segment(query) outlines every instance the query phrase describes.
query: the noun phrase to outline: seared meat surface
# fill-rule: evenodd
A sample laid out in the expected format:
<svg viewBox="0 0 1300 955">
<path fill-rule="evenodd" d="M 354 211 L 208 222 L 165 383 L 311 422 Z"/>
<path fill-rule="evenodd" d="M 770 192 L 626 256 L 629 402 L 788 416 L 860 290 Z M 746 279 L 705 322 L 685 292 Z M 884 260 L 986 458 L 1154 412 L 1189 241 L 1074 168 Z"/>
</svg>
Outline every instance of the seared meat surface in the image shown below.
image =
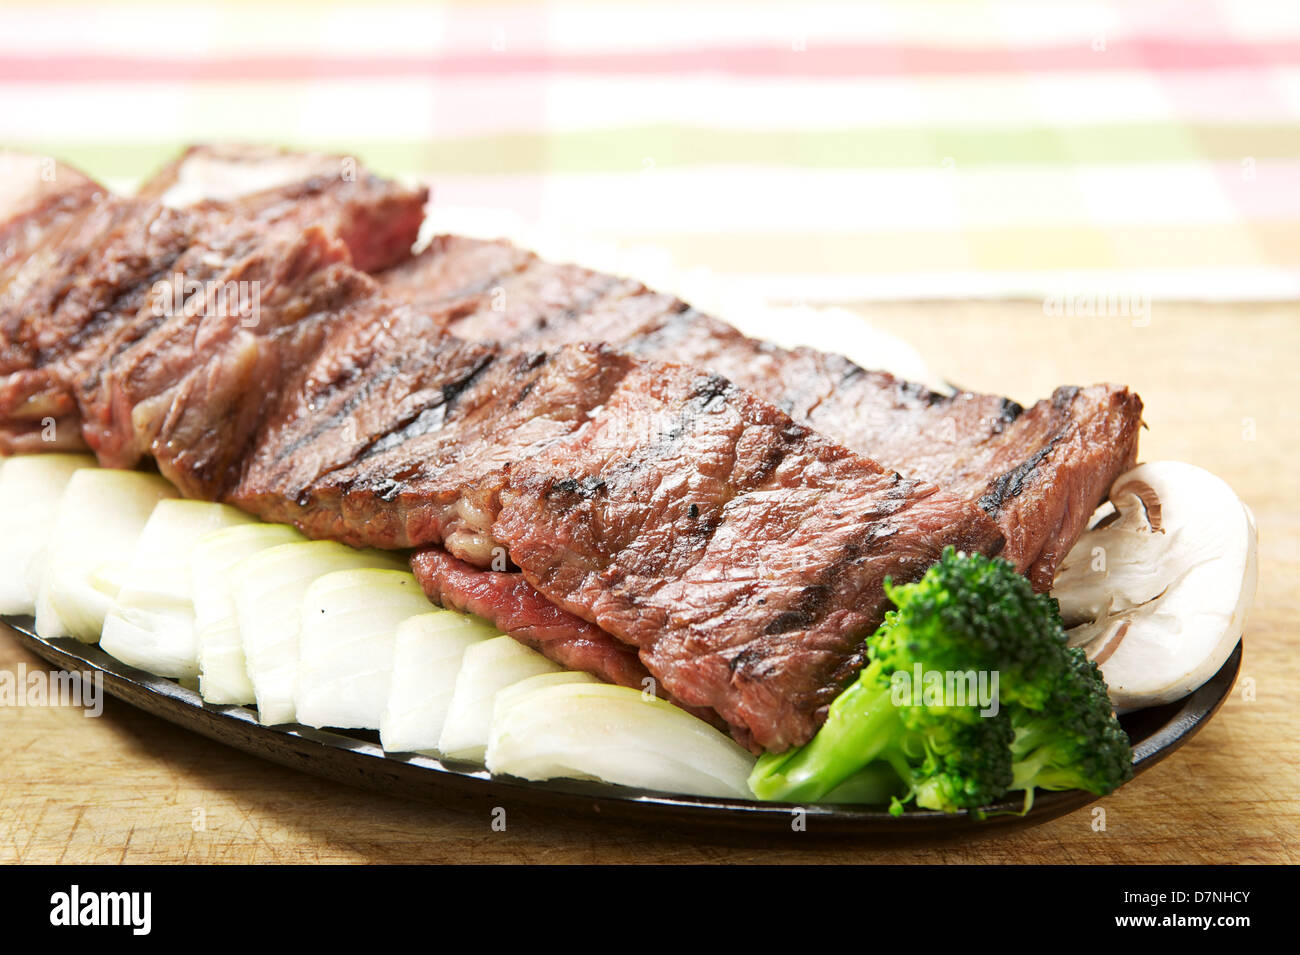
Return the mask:
<svg viewBox="0 0 1300 955">
<path fill-rule="evenodd" d="M 18 435 L 50 418 L 71 423 L 59 443 L 76 447 L 76 402 L 71 390 L 80 369 L 94 364 L 111 338 L 119 317 L 148 306 L 150 285 L 165 275 L 189 243 L 183 214 L 141 201 L 105 197 L 88 208 L 58 242 L 58 253 L 24 295 L 8 300 L 0 311 L 0 332 L 5 342 L 6 360 L 0 382 L 0 419 L 13 423 L 10 440 L 0 439 L 0 450 L 18 449 Z"/>
<path fill-rule="evenodd" d="M 351 157 L 314 153 L 291 152 L 272 147 L 246 144 L 193 145 L 140 187 L 138 197 L 249 226 L 316 226 L 345 242 L 357 270 L 372 272 L 393 267 L 409 258 L 424 217 L 428 189 L 407 187 L 375 175 Z"/>
<path fill-rule="evenodd" d="M 906 474 L 918 476 L 978 504 L 997 522 L 1008 542 L 1003 551 L 1041 591 L 1049 588 L 1056 568 L 1115 478 L 1135 463 L 1142 402 L 1127 389 L 1103 386 L 1064 389 L 1027 410 L 1006 398 L 964 392 L 949 396 L 859 367 L 840 357 L 805 348 L 785 349 L 753 339 L 675 299 L 626 280 L 612 280 L 576 267 L 551 265 L 508 244 L 441 235 L 423 254 L 377 277 L 390 294 L 441 309 L 451 332 L 470 341 L 488 338 L 538 346 L 585 340 L 610 341 L 637 355 L 713 369 L 847 445 Z M 476 582 L 466 568 L 453 573 L 436 548 L 412 563 L 425 588 L 451 599 L 472 592 L 480 611 L 502 629 L 528 640 L 517 617 L 501 611 L 532 589 L 522 574 L 486 573 Z M 587 618 L 549 616 L 549 627 L 590 643 L 593 637 Z"/>
<path fill-rule="evenodd" d="M 77 225 L 83 216 L 107 194 L 107 190 L 75 169 L 42 157 L 0 150 L 0 306 L 5 306 L 25 295 L 32 284 L 43 276 L 62 252 L 62 242 Z"/>
<path fill-rule="evenodd" d="M 710 723 L 725 729 L 726 725 L 712 709 L 687 705 L 674 698 L 651 676 L 632 645 L 621 642 L 594 625 L 582 620 L 543 597 L 521 574 L 483 570 L 458 559 L 437 547 L 420 550 L 411 559 L 412 568 L 431 600 L 448 609 L 473 614 L 492 620 L 500 629 L 568 669 L 588 672 L 607 682 L 657 694 Z"/>
<path fill-rule="evenodd" d="M 423 304 L 442 308 L 449 330 L 461 338 L 540 348 L 578 341 L 607 341 L 634 355 L 711 370 L 778 406 L 794 418 L 884 465 L 978 503 L 999 524 L 1008 542 L 1003 554 L 1041 590 L 1049 588 L 1056 568 L 1117 476 L 1135 463 L 1142 402 L 1124 387 L 1065 388 L 1027 410 L 1005 397 L 964 392 L 945 396 L 881 372 L 864 370 L 845 358 L 806 348 L 787 349 L 747 337 L 731 326 L 640 284 L 573 266 L 548 263 L 505 242 L 441 236 L 421 255 L 377 278 L 395 297 L 417 296 Z"/>
</svg>

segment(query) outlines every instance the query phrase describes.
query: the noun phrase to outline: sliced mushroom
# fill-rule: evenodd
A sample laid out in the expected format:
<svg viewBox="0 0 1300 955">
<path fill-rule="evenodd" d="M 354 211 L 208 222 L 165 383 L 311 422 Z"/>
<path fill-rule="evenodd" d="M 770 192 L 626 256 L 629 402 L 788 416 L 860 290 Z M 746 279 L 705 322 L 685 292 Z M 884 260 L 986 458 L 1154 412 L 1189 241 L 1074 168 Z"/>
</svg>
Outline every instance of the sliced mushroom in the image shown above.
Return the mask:
<svg viewBox="0 0 1300 955">
<path fill-rule="evenodd" d="M 1169 461 L 1144 464 L 1118 477 L 1108 495 L 1116 512 L 1084 534 L 1062 563 L 1053 587 L 1072 646 L 1081 646 L 1101 667 L 1117 710 L 1122 713 L 1179 699 L 1196 689 L 1220 669 L 1238 641 L 1255 594 L 1257 573 L 1257 532 L 1253 515 L 1226 483 L 1208 471 L 1186 463 Z"/>
</svg>

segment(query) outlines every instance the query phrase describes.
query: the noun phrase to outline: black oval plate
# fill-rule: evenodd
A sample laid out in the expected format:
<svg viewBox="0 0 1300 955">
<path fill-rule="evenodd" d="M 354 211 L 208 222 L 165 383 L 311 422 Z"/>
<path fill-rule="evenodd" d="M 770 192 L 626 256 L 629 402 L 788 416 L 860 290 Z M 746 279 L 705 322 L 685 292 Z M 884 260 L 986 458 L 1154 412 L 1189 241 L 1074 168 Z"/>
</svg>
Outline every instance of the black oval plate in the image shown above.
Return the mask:
<svg viewBox="0 0 1300 955">
<path fill-rule="evenodd" d="M 1095 801 L 1098 797 L 1083 791 L 1036 793 L 1031 811 L 1022 814 L 1023 800 L 1017 797 L 988 808 L 991 814 L 983 820 L 966 813 L 909 811 L 896 818 L 877 806 L 790 804 L 678 795 L 575 780 L 527 781 L 491 775 L 481 767 L 414 754 L 386 754 L 374 732 L 317 730 L 295 724 L 271 727 L 260 725 L 252 708 L 205 704 L 197 692 L 124 664 L 96 647 L 68 638 L 46 640 L 35 634 L 31 617 L 0 617 L 22 645 L 62 670 L 102 671 L 105 690 L 115 697 L 173 723 L 249 753 L 295 769 L 367 789 L 433 803 L 456 791 L 499 804 L 508 799 L 592 820 L 739 830 L 791 831 L 792 813 L 803 810 L 807 834 L 908 837 L 1041 824 Z M 1192 695 L 1170 704 L 1125 715 L 1120 720 L 1133 743 L 1134 774 L 1143 772 L 1185 743 L 1214 715 L 1231 691 L 1241 666 L 1242 648 L 1240 641 L 1222 668 Z"/>
</svg>

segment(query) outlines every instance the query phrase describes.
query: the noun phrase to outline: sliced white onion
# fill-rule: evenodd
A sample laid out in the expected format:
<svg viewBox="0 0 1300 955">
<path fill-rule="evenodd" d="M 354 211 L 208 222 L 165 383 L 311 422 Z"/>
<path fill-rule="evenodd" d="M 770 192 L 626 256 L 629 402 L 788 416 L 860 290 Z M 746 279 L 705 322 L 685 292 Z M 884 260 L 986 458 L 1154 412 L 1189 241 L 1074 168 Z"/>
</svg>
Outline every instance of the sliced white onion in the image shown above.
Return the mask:
<svg viewBox="0 0 1300 955">
<path fill-rule="evenodd" d="M 564 670 L 559 672 L 549 672 L 526 678 L 503 688 L 495 694 L 493 709 L 493 721 L 494 725 L 499 714 L 503 714 L 518 700 L 529 693 L 545 687 L 574 684 L 600 684 L 600 680 L 588 673 L 581 671 Z"/>
<path fill-rule="evenodd" d="M 398 752 L 436 752 L 465 652 L 469 646 L 502 635 L 499 630 L 480 618 L 447 610 L 436 610 L 409 618 L 398 625 L 394 648 L 393 674 L 388 701 L 380 721 L 381 741 L 386 750 Z"/>
<path fill-rule="evenodd" d="M 599 779 L 609 783 L 661 791 L 723 797 L 753 798 L 747 783 L 755 758 L 718 730 L 673 705 L 630 688 L 603 684 L 569 684 L 542 687 L 513 699 L 494 717 L 486 759 L 488 770 L 534 780 L 562 777 Z"/>
<path fill-rule="evenodd" d="M 61 454 L 15 456 L 4 460 L 0 467 L 0 614 L 34 614 L 42 575 L 42 568 L 52 536 L 59 501 L 73 473 L 78 469 L 96 467 L 95 459 L 87 455 Z"/>
<path fill-rule="evenodd" d="M 131 471 L 86 468 L 74 472 L 59 502 L 49 550 L 37 602 L 36 630 L 43 637 L 72 636 L 89 644 L 99 640 L 105 617 L 111 608 L 148 518 L 159 501 L 178 496 L 174 488 L 160 476 Z"/>
<path fill-rule="evenodd" d="M 232 571 L 242 559 L 272 547 L 307 540 L 295 528 L 280 524 L 247 524 L 210 532 L 197 542 L 191 556 L 196 636 L 200 674 L 200 691 L 205 701 L 216 704 L 250 704 L 256 699 L 248 674 L 232 589 Z"/>
<path fill-rule="evenodd" d="M 559 672 L 561 668 L 541 654 L 521 644 L 511 637 L 502 636 L 469 646 L 465 651 L 437 749 L 448 758 L 481 761 L 487 749 L 495 698 L 498 691 L 516 682 L 541 673 Z"/>
<path fill-rule="evenodd" d="M 296 702 L 298 721 L 308 726 L 377 729 L 389 697 L 397 629 L 404 620 L 427 613 L 431 603 L 409 571 L 363 569 L 334 572 L 317 579 L 308 587 L 303 600 Z"/>
<path fill-rule="evenodd" d="M 270 547 L 242 560 L 232 571 L 233 591 L 243 647 L 261 723 L 269 725 L 292 722 L 296 719 L 295 699 L 297 683 L 302 602 L 307 589 L 314 580 L 334 571 L 372 567 L 405 570 L 407 565 L 398 555 L 372 550 L 357 550 L 332 541 L 311 541 Z"/>
<path fill-rule="evenodd" d="M 163 500 L 157 504 L 143 529 L 114 604 L 105 619 L 100 646 L 116 658 L 153 674 L 179 679 L 193 679 L 199 675 L 191 555 L 199 539 L 213 530 L 252 523 L 254 518 L 228 505 L 190 500 Z"/>
</svg>

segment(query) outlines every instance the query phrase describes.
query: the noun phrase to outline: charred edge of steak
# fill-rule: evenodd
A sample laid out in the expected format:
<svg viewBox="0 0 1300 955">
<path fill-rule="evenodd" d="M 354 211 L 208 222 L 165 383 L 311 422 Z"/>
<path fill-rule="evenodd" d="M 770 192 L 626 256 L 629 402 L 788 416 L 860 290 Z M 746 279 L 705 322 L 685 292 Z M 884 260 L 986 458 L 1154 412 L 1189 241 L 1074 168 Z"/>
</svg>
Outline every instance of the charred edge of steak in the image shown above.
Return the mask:
<svg viewBox="0 0 1300 955">
<path fill-rule="evenodd" d="M 1092 514 L 1105 500 L 1112 484 L 1119 476 L 1136 465 L 1142 406 L 1141 398 L 1125 389 L 1107 388 L 1103 405 L 1081 419 L 1071 440 L 1091 447 L 1092 453 L 1081 459 L 1064 462 L 1057 476 L 1048 530 L 1024 572 L 1038 591 L 1047 591 L 1053 583 L 1057 566 L 1084 530 Z M 1060 389 L 1077 395 L 1088 391 L 1077 389 Z M 1102 431 L 1107 441 L 1097 441 L 1097 431 Z"/>
<path fill-rule="evenodd" d="M 1054 417 L 1060 422 L 1047 441 L 1022 463 L 991 480 L 987 491 L 978 500 L 978 504 L 992 516 L 997 517 L 1008 501 L 1020 495 L 1032 482 L 1037 468 L 1078 425 L 1072 418 L 1073 405 L 1083 389 L 1077 386 L 1063 386 L 1055 390 L 1050 400 Z M 1024 409 L 1008 399 L 1003 400 L 1015 408 L 1015 412 L 1007 422 L 1013 421 L 1022 414 Z"/>
<path fill-rule="evenodd" d="M 1039 465 L 1050 455 L 1069 432 L 1068 426 L 1057 429 L 1043 446 L 1037 449 L 1029 458 L 1010 470 L 996 477 L 990 484 L 987 491 L 977 501 L 978 505 L 992 517 L 997 518 L 1010 500 L 1018 496 L 1032 483 Z"/>
</svg>

